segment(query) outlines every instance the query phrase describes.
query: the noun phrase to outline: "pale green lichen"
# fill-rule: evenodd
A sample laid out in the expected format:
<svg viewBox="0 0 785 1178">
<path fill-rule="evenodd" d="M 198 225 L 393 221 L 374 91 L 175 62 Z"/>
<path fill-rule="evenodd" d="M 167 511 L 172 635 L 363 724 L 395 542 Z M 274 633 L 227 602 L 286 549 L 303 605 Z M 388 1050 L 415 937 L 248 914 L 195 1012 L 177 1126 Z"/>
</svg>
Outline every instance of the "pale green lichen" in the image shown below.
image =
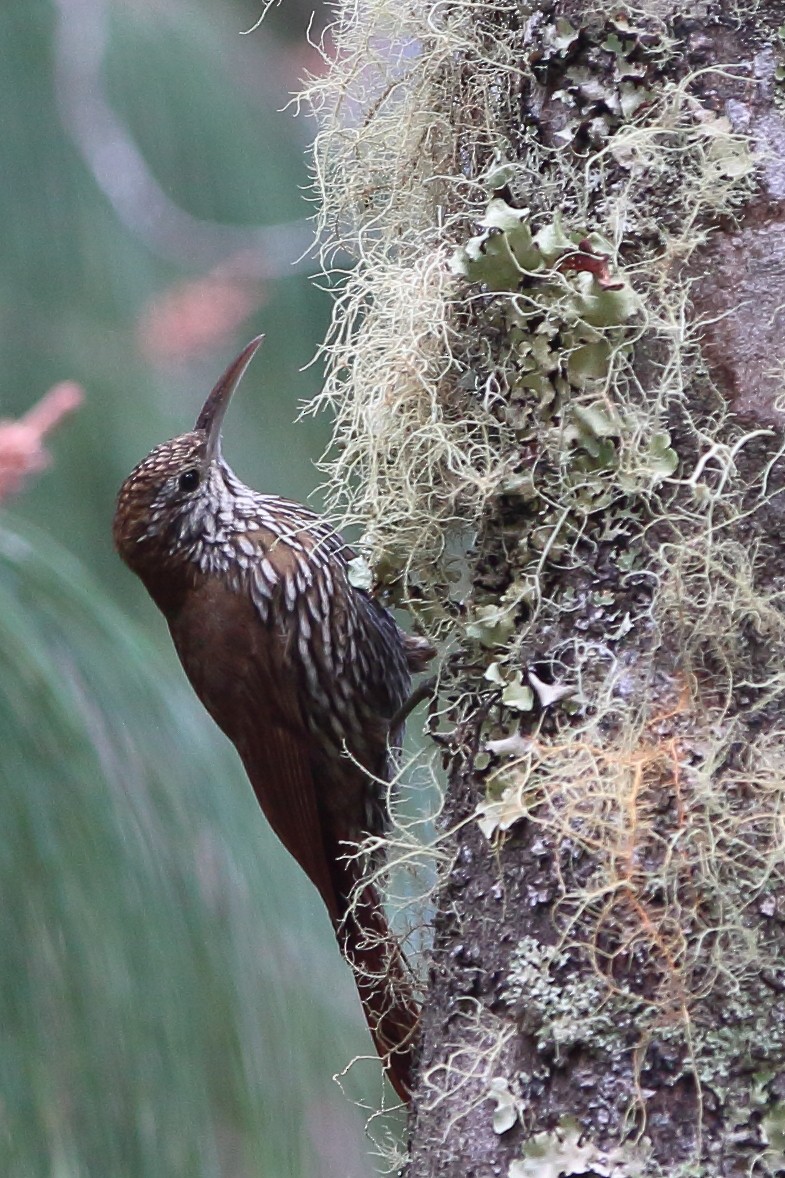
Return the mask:
<svg viewBox="0 0 785 1178">
<path fill-rule="evenodd" d="M 598 1054 L 618 1052 L 619 1037 L 637 1027 L 645 1004 L 633 995 L 617 994 L 611 1003 L 607 984 L 593 974 L 578 970 L 567 952 L 542 944 L 531 936 L 520 939 L 512 958 L 511 969 L 503 987 L 503 1001 L 512 1014 L 519 1019 L 522 1027 L 533 1036 L 538 1050 L 559 1062 L 576 1046 L 585 1045 Z"/>
<path fill-rule="evenodd" d="M 495 1101 L 492 1122 L 494 1132 L 500 1135 L 510 1130 L 518 1122 L 519 1112 L 518 1103 L 509 1088 L 508 1080 L 503 1077 L 494 1077 L 490 1082 L 489 1097 Z"/>
<path fill-rule="evenodd" d="M 781 1173 L 785 1167 L 785 1104 L 779 1101 L 772 1104 L 763 1118 L 761 1127 L 765 1150 L 759 1158 L 759 1163 L 764 1173 L 774 1176 Z"/>
<path fill-rule="evenodd" d="M 579 1125 L 571 1118 L 563 1118 L 553 1131 L 534 1133 L 524 1145 L 521 1158 L 513 1161 L 508 1168 L 508 1178 L 566 1178 L 590 1174 L 600 1178 L 654 1178 L 648 1163 L 650 1152 L 647 1142 L 643 1141 L 636 1146 L 628 1145 L 604 1149 L 595 1144 L 583 1134 Z"/>
</svg>

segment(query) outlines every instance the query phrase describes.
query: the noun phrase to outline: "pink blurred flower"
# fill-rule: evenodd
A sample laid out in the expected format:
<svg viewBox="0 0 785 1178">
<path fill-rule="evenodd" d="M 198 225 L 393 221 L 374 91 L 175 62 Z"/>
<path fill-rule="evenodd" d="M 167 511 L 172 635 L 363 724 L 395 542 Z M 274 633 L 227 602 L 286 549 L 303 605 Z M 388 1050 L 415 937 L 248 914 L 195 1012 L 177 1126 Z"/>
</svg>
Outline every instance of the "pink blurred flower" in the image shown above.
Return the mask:
<svg viewBox="0 0 785 1178">
<path fill-rule="evenodd" d="M 42 471 L 50 464 L 51 458 L 44 445 L 45 438 L 63 419 L 74 411 L 82 404 L 84 397 L 83 388 L 73 381 L 64 381 L 55 385 L 23 416 L 17 420 L 0 420 L 0 502 L 19 492 L 27 478 Z"/>
<path fill-rule="evenodd" d="M 137 340 L 142 356 L 154 363 L 168 362 L 175 359 L 208 354 L 230 341 L 238 328 L 264 301 L 265 295 L 262 287 L 216 270 L 205 277 L 176 286 L 151 300 L 140 315 L 136 327 Z"/>
</svg>

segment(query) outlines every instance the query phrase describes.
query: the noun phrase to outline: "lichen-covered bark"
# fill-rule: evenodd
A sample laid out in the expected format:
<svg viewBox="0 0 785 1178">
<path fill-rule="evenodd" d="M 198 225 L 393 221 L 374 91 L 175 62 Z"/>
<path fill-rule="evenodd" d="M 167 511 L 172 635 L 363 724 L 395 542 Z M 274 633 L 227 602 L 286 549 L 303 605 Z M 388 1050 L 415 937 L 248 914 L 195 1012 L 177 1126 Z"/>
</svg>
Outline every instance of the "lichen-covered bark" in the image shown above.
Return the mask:
<svg viewBox="0 0 785 1178">
<path fill-rule="evenodd" d="M 407 1177 L 607 1175 L 626 1177 L 775 1175 L 785 1171 L 785 737 L 782 399 L 785 244 L 785 93 L 781 3 L 723 13 L 714 6 L 692 6 L 689 19 L 658 4 L 627 15 L 567 4 L 478 8 L 477 24 L 519 50 L 520 77 L 499 82 L 496 171 L 486 183 L 486 202 L 461 234 L 454 324 L 464 339 L 455 374 L 489 405 L 506 471 L 489 498 L 469 560 L 473 588 L 455 624 L 463 644 L 445 674 L 442 698 L 455 704 L 442 730 L 451 769 L 443 821 L 456 857 L 439 895 Z M 478 63 L 458 47 L 451 68 L 469 78 Z M 449 18 L 450 5 L 433 5 L 434 22 Z"/>
</svg>

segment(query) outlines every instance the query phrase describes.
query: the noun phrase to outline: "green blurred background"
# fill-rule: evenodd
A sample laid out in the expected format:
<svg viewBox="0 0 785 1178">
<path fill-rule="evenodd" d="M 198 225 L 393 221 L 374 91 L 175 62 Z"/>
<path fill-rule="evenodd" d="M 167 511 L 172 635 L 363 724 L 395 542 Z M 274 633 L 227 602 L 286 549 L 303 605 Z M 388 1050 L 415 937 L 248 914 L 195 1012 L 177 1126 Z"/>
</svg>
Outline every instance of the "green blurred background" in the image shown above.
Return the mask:
<svg viewBox="0 0 785 1178">
<path fill-rule="evenodd" d="M 326 443 L 326 422 L 291 423 L 320 380 L 319 366 L 308 367 L 330 314 L 326 296 L 309 280 L 314 262 L 292 266 L 309 241 L 306 200 L 308 123 L 280 110 L 307 71 L 323 68 L 304 36 L 313 4 L 287 0 L 250 36 L 260 5 L 242 0 L 5 0 L 0 8 L 0 141 L 2 145 L 0 272 L 0 418 L 19 418 L 56 380 L 75 379 L 86 389 L 85 405 L 51 438 L 52 466 L 0 509 L 0 880 L 0 1173 L 7 1178 L 256 1178 L 350 1178 L 373 1170 L 356 1101 L 378 1102 L 383 1090 L 376 1065 L 353 1067 L 341 1093 L 330 1077 L 370 1047 L 352 985 L 319 900 L 267 830 L 233 752 L 190 695 L 155 607 L 112 552 L 110 526 L 117 485 L 153 444 L 190 427 L 209 387 L 241 345 L 260 330 L 268 335 L 226 422 L 225 453 L 250 485 L 305 499 L 319 481 L 311 463 Z"/>
</svg>

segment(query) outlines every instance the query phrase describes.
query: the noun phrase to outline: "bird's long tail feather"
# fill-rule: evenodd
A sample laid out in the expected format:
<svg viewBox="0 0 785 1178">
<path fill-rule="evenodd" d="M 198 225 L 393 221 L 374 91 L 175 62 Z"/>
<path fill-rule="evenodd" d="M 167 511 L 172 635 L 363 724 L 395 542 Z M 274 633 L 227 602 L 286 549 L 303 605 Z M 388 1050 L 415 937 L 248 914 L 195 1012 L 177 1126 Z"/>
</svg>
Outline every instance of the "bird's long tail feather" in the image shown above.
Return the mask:
<svg viewBox="0 0 785 1178">
<path fill-rule="evenodd" d="M 387 921 L 378 892 L 370 883 L 358 883 L 362 865 L 356 860 L 339 860 L 342 878 L 341 894 L 352 899 L 336 929 L 341 950 L 353 970 L 358 991 L 369 1028 L 386 1073 L 401 1100 L 408 1103 L 410 1099 L 420 1017 L 420 1009 L 413 990 L 410 972 L 402 952 Z"/>
</svg>

